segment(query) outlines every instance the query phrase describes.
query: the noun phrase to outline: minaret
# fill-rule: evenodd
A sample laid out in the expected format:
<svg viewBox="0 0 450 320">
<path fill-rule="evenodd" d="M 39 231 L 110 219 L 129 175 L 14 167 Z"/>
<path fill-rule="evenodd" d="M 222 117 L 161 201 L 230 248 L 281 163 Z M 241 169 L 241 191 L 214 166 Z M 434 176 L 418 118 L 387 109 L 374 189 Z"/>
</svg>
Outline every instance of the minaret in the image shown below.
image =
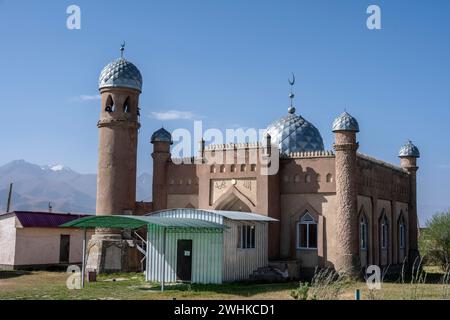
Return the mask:
<svg viewBox="0 0 450 320">
<path fill-rule="evenodd" d="M 167 209 L 167 170 L 171 156 L 170 151 L 170 146 L 172 143 L 172 138 L 170 133 L 163 128 L 161 128 L 152 134 L 151 141 L 153 145 L 153 151 L 152 155 L 153 161 L 153 184 L 152 193 L 153 211 Z"/>
<path fill-rule="evenodd" d="M 336 154 L 335 159 L 337 208 L 336 213 L 337 251 L 337 256 L 335 268 L 338 272 L 347 274 L 353 276 L 357 276 L 360 270 L 360 263 L 358 246 L 357 227 L 357 190 L 356 161 L 356 153 L 359 145 L 356 139 L 356 134 L 359 130 L 358 122 L 350 115 L 346 111 L 333 121 L 333 131 L 335 135 L 335 142 L 333 146 Z"/>
<path fill-rule="evenodd" d="M 137 67 L 123 57 L 125 43 L 121 48 L 121 57 L 107 65 L 102 71 L 99 80 L 99 89 L 101 97 L 100 119 L 97 125 L 99 132 L 99 154 L 97 184 L 96 215 L 116 215 L 133 214 L 135 208 L 136 188 L 137 142 L 139 125 L 139 97 L 142 87 L 142 77 Z M 112 257 L 112 253 L 107 256 L 106 252 L 111 247 L 117 247 L 122 257 L 126 256 L 122 238 L 119 230 L 104 228 L 98 228 L 91 240 L 88 260 L 88 268 L 95 269 L 99 272 L 127 271 L 129 262 L 121 261 L 120 256 L 115 256 L 112 262 L 106 261 L 106 256 Z"/>
<path fill-rule="evenodd" d="M 417 206 L 417 195 L 416 191 L 417 177 L 417 172 L 418 168 L 417 164 L 417 160 L 420 156 L 419 149 L 409 140 L 399 151 L 400 164 L 402 168 L 408 172 L 410 177 L 409 182 L 410 182 L 409 189 L 408 218 L 409 224 L 408 228 L 409 238 L 409 251 L 408 256 L 410 264 L 417 263 L 416 258 L 419 257 L 418 244 L 418 229 Z"/>
</svg>

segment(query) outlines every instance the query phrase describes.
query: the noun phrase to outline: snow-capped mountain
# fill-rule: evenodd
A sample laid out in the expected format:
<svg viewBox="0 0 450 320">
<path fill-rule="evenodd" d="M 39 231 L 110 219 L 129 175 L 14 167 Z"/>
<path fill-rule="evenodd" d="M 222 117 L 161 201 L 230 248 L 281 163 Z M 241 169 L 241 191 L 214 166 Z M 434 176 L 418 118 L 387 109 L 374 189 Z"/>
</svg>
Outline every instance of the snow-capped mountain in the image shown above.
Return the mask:
<svg viewBox="0 0 450 320">
<path fill-rule="evenodd" d="M 96 174 L 80 174 L 70 168 L 60 164 L 48 165 L 38 165 L 27 162 L 23 160 L 15 160 L 0 167 L 0 211 L 2 212 L 6 210 L 7 197 L 10 183 L 13 182 L 12 210 L 48 210 L 48 203 L 51 202 L 54 212 L 70 212 L 91 213 L 95 213 L 96 183 Z M 151 201 L 151 184 L 152 176 L 146 172 L 137 177 L 137 200 Z"/>
</svg>

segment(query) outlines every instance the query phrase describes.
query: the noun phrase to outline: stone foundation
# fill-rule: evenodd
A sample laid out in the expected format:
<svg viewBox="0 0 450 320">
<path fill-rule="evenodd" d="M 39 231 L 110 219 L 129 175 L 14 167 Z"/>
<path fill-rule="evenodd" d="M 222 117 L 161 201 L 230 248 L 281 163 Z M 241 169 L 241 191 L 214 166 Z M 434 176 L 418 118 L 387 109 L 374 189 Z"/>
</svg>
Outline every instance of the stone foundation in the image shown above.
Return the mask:
<svg viewBox="0 0 450 320">
<path fill-rule="evenodd" d="M 142 258 L 140 253 L 137 249 L 134 240 L 130 240 L 122 239 L 120 234 L 96 234 L 92 236 L 87 247 L 87 257 L 86 271 L 95 271 L 100 274 L 101 273 L 128 272 L 138 272 L 142 271 L 140 260 Z"/>
</svg>

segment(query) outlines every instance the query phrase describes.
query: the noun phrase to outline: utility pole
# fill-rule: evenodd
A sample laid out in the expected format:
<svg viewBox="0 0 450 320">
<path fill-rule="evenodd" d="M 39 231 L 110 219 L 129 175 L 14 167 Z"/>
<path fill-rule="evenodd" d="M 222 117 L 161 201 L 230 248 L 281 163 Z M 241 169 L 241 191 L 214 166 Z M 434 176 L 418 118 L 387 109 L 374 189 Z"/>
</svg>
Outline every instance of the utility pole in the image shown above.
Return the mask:
<svg viewBox="0 0 450 320">
<path fill-rule="evenodd" d="M 13 183 L 10 183 L 9 190 L 7 205 L 7 208 L 6 213 L 10 212 L 11 201 L 12 193 Z"/>
</svg>

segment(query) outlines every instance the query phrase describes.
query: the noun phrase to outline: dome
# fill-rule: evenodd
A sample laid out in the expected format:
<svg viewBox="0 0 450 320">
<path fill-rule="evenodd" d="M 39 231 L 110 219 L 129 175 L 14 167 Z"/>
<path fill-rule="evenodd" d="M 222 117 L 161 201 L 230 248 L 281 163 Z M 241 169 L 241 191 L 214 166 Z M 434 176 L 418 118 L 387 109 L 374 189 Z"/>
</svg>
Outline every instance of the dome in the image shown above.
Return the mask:
<svg viewBox="0 0 450 320">
<path fill-rule="evenodd" d="M 418 158 L 420 157 L 420 153 L 418 148 L 410 141 L 408 139 L 408 142 L 400 149 L 399 153 L 399 157 L 413 157 Z"/>
<path fill-rule="evenodd" d="M 172 138 L 170 132 L 169 132 L 163 128 L 161 128 L 153 133 L 151 137 L 151 143 L 160 142 L 167 142 L 171 144 L 172 144 Z"/>
<path fill-rule="evenodd" d="M 137 67 L 132 63 L 128 61 L 123 58 L 119 58 L 106 66 L 104 68 L 101 72 L 99 79 L 99 89 L 111 87 L 122 87 L 134 89 L 141 91 L 143 82 L 141 74 Z"/>
<path fill-rule="evenodd" d="M 332 130 L 333 132 L 340 131 L 350 131 L 359 132 L 359 125 L 356 119 L 346 112 L 345 112 L 335 119 L 332 126 Z"/>
<path fill-rule="evenodd" d="M 318 129 L 302 117 L 295 114 L 295 108 L 289 108 L 289 114 L 274 122 L 268 126 L 265 135 L 269 134 L 272 139 L 272 144 L 278 144 L 281 153 L 286 154 L 294 152 L 311 151 L 319 151 L 324 150 L 323 140 Z"/>
</svg>

